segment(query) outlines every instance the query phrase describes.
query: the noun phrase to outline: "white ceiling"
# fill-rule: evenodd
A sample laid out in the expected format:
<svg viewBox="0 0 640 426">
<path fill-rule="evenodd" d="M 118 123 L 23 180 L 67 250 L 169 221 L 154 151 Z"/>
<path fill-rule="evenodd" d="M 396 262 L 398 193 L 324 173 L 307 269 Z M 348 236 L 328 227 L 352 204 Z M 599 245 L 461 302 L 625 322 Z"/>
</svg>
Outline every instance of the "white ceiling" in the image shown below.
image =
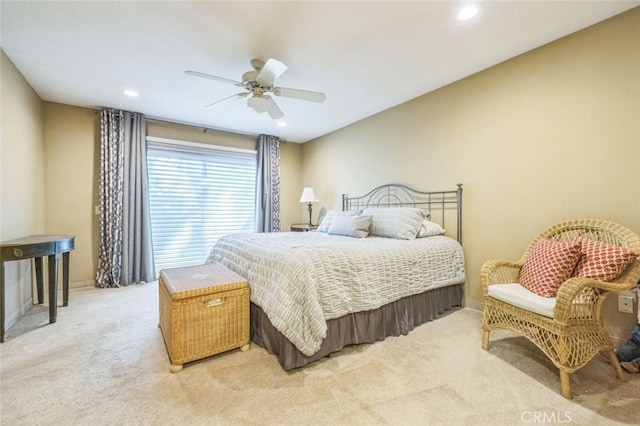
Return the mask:
<svg viewBox="0 0 640 426">
<path fill-rule="evenodd" d="M 301 1 L 221 2 L 217 1 L 95 2 L 17 2 L 1 0 L 1 47 L 43 100 L 93 108 L 106 106 L 145 113 L 149 117 L 251 134 L 270 133 L 293 142 L 304 142 L 404 102 L 639 5 L 639 1 L 481 1 L 478 17 L 464 23 L 455 18 L 464 1 Z M 245 99 L 207 109 L 206 105 L 243 90 L 232 85 L 185 75 L 184 70 L 193 70 L 237 80 L 249 69 L 251 58 L 276 58 L 289 66 L 276 85 L 327 93 L 324 104 L 275 97 L 288 126 L 282 128 L 266 114 L 258 114 L 247 108 Z M 141 95 L 134 99 L 123 96 L 122 89 L 135 88 Z"/>
</svg>

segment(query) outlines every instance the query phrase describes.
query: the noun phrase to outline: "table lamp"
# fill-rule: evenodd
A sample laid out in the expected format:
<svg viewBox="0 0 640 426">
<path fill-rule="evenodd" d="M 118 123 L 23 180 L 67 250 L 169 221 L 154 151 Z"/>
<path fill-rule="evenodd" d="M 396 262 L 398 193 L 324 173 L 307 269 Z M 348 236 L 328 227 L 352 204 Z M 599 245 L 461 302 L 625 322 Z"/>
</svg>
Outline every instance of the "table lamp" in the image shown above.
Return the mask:
<svg viewBox="0 0 640 426">
<path fill-rule="evenodd" d="M 314 191 L 312 187 L 304 187 L 300 200 L 300 203 L 307 203 L 308 207 L 309 217 L 309 222 L 308 224 L 311 228 L 312 224 L 312 203 L 318 202 L 314 194 Z"/>
</svg>

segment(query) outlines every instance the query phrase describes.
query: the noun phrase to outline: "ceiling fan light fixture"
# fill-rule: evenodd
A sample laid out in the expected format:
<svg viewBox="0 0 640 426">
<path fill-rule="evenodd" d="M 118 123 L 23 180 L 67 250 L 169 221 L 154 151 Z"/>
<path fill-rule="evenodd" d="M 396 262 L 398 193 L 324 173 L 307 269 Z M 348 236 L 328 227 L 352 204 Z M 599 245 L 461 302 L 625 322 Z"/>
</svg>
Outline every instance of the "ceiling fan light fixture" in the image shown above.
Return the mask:
<svg viewBox="0 0 640 426">
<path fill-rule="evenodd" d="M 254 70 L 244 73 L 241 82 L 226 78 L 194 71 L 184 71 L 188 75 L 219 81 L 243 88 L 246 92 L 236 94 L 210 104 L 206 107 L 211 107 L 244 97 L 250 96 L 247 100 L 247 106 L 257 113 L 267 113 L 274 120 L 278 120 L 284 117 L 284 113 L 280 109 L 277 104 L 268 93 L 278 96 L 320 103 L 324 102 L 326 98 L 325 93 L 282 87 L 274 87 L 274 83 L 288 68 L 285 64 L 270 57 L 266 63 L 257 59 L 252 60 L 251 64 Z"/>
<path fill-rule="evenodd" d="M 247 104 L 249 108 L 253 109 L 256 113 L 262 113 L 267 112 L 270 106 L 270 101 L 264 97 L 252 96 L 247 100 Z"/>
</svg>

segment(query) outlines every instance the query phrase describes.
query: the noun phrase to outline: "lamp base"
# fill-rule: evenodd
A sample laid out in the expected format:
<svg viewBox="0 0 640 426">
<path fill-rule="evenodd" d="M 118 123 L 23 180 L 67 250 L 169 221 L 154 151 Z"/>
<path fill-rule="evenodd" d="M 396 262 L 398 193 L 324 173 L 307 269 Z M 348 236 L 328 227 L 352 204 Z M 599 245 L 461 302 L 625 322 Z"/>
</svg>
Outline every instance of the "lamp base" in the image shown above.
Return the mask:
<svg viewBox="0 0 640 426">
<path fill-rule="evenodd" d="M 310 227 L 313 226 L 312 223 L 312 203 L 308 203 L 309 220 L 308 224 Z"/>
</svg>

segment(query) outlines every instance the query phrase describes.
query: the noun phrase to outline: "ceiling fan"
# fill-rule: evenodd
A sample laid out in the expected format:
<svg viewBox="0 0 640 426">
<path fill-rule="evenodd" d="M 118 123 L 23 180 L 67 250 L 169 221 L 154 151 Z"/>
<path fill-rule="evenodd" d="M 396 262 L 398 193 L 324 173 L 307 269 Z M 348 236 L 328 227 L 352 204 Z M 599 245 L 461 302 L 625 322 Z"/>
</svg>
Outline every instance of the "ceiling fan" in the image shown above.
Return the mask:
<svg viewBox="0 0 640 426">
<path fill-rule="evenodd" d="M 266 63 L 256 58 L 250 61 L 254 70 L 244 73 L 241 82 L 226 78 L 194 71 L 184 71 L 189 75 L 215 80 L 244 88 L 247 92 L 241 92 L 206 106 L 211 107 L 234 100 L 250 96 L 247 100 L 248 107 L 259 113 L 267 112 L 271 118 L 275 120 L 284 117 L 283 113 L 273 99 L 266 93 L 272 93 L 272 95 L 320 103 L 324 102 L 326 98 L 325 93 L 282 87 L 275 87 L 274 83 L 288 68 L 285 64 L 275 59 L 269 58 Z"/>
</svg>

